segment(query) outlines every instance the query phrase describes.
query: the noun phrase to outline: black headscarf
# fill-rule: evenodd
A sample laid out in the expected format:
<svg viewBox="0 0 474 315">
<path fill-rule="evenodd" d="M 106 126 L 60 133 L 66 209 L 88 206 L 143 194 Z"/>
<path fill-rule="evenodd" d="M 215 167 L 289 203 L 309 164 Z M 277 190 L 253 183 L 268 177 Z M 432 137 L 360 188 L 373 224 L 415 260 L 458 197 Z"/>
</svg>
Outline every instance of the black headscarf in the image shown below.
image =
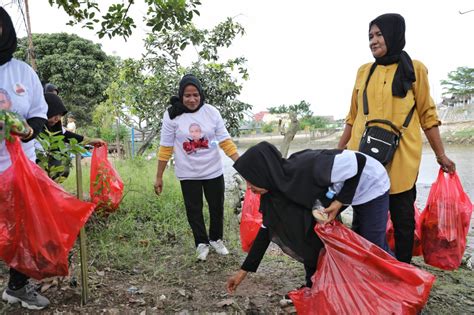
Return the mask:
<svg viewBox="0 0 474 315">
<path fill-rule="evenodd" d="M 7 12 L 0 6 L 0 25 L 2 25 L 2 34 L 0 37 L 0 66 L 8 62 L 13 58 L 13 54 L 16 50 L 17 46 L 17 39 L 16 34 L 11 18 Z"/>
<path fill-rule="evenodd" d="M 247 180 L 254 185 L 268 190 L 275 193 L 279 193 L 293 202 L 310 209 L 313 205 L 316 198 L 320 198 L 325 195 L 327 189 L 331 184 L 331 172 L 335 155 L 339 154 L 342 150 L 305 150 L 292 154 L 288 159 L 284 159 L 276 147 L 269 143 L 264 141 L 248 149 L 234 164 L 234 168 Z"/>
<path fill-rule="evenodd" d="M 201 83 L 193 74 L 187 74 L 180 80 L 179 87 L 178 96 L 172 96 L 170 100 L 171 105 L 173 105 L 168 108 L 168 112 L 171 120 L 178 116 L 184 113 L 193 113 L 199 110 L 203 106 L 205 98 Z M 185 87 L 191 84 L 196 87 L 200 95 L 200 104 L 195 110 L 191 110 L 183 104 L 183 98 Z"/>
<path fill-rule="evenodd" d="M 405 45 L 405 19 L 399 14 L 389 13 L 391 14 L 384 14 L 371 21 L 369 25 L 369 30 L 375 23 L 381 31 L 387 48 L 386 55 L 376 58 L 376 63 L 382 65 L 387 65 L 395 63 L 398 63 L 392 86 L 392 96 L 405 97 L 407 93 L 412 87 L 412 83 L 416 81 L 414 70 L 413 63 L 410 57 L 403 49 Z"/>
<path fill-rule="evenodd" d="M 315 222 L 311 212 L 312 206 L 316 198 L 320 198 L 326 192 L 330 182 L 330 175 L 334 157 L 341 150 L 305 150 L 294 154 L 288 159 L 284 159 L 276 148 L 268 142 L 262 142 L 250 148 L 235 162 L 234 167 L 246 180 L 259 187 L 267 189 L 268 193 L 262 195 L 260 201 L 260 210 L 263 215 L 263 224 L 269 231 L 272 241 L 279 245 L 285 253 L 311 267 L 316 267 L 319 251 L 323 245 L 313 230 Z"/>
<path fill-rule="evenodd" d="M 48 103 L 48 108 L 47 117 L 50 118 L 59 114 L 63 116 L 68 112 L 61 98 L 57 95 L 53 93 L 45 93 L 44 95 L 47 105 Z"/>
</svg>

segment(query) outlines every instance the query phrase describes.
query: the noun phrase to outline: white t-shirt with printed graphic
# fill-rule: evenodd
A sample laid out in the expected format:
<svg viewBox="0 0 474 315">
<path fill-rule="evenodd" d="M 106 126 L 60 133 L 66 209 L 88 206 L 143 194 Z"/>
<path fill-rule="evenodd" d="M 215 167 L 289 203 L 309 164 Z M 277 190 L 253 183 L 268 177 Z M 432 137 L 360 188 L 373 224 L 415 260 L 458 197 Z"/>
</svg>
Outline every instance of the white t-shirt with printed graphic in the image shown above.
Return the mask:
<svg viewBox="0 0 474 315">
<path fill-rule="evenodd" d="M 14 59 L 0 66 L 0 109 L 6 109 L 18 113 L 26 119 L 37 117 L 47 119 L 47 113 L 48 107 L 44 97 L 42 85 L 37 75 L 31 67 L 24 62 Z M 0 144 L 0 174 L 11 165 L 10 156 L 3 140 Z M 24 151 L 28 159 L 35 161 L 36 157 L 35 154 L 34 141 L 30 141 L 26 143 L 21 143 Z"/>
<path fill-rule="evenodd" d="M 175 172 L 179 180 L 199 180 L 215 178 L 223 174 L 223 167 L 221 157 L 219 151 L 219 143 L 231 137 L 226 128 L 223 120 L 218 110 L 213 106 L 205 103 L 197 112 L 191 113 L 184 113 L 171 120 L 167 111 L 165 112 L 162 123 L 160 146 L 174 146 Z"/>
</svg>

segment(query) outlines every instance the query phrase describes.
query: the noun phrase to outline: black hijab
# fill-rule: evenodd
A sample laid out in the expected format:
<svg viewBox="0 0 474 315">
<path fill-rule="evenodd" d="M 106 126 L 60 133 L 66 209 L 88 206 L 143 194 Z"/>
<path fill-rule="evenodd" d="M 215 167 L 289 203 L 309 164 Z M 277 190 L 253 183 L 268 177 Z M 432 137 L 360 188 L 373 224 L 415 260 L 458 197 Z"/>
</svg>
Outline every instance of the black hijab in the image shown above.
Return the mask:
<svg viewBox="0 0 474 315">
<path fill-rule="evenodd" d="M 413 63 L 410 57 L 403 49 L 405 45 L 405 19 L 399 14 L 391 14 L 384 14 L 371 21 L 369 25 L 369 31 L 373 24 L 378 26 L 382 33 L 387 49 L 386 55 L 376 58 L 376 63 L 382 65 L 387 65 L 395 63 L 398 63 L 392 86 L 392 96 L 405 97 L 407 93 L 412 87 L 412 83 L 416 81 L 414 70 Z"/>
<path fill-rule="evenodd" d="M 193 113 L 199 110 L 203 106 L 205 97 L 204 98 L 204 93 L 200 82 L 194 75 L 190 74 L 186 74 L 181 80 L 179 84 L 179 90 L 178 96 L 172 96 L 170 100 L 171 105 L 173 105 L 168 108 L 168 112 L 171 120 L 178 116 L 184 113 Z M 196 87 L 200 95 L 200 104 L 195 110 L 191 110 L 184 105 L 183 102 L 184 89 L 190 84 Z"/>
<path fill-rule="evenodd" d="M 315 223 L 311 210 L 313 204 L 316 198 L 325 192 L 330 183 L 330 174 L 334 157 L 341 150 L 305 150 L 294 154 L 288 159 L 283 159 L 277 148 L 267 142 L 262 142 L 250 148 L 235 162 L 234 167 L 246 180 L 255 185 L 270 191 L 262 195 L 260 201 L 260 210 L 263 215 L 263 224 L 268 230 L 272 241 L 278 245 L 285 253 L 308 266 L 316 267 L 319 251 L 324 246 L 313 230 Z M 318 174 L 314 174 L 318 170 L 322 170 Z M 320 167 L 314 167 L 317 163 Z"/>
<path fill-rule="evenodd" d="M 267 142 L 260 142 L 260 143 L 248 149 L 234 164 L 234 168 L 247 180 L 256 186 L 267 189 L 271 192 L 281 194 L 286 198 L 310 210 L 313 205 L 315 200 L 324 196 L 328 188 L 331 184 L 331 172 L 335 155 L 343 151 L 339 150 L 305 150 L 292 154 L 288 159 L 284 159 L 276 147 Z"/>
<path fill-rule="evenodd" d="M 0 37 L 0 66 L 8 62 L 13 58 L 13 54 L 16 50 L 17 46 L 17 39 L 16 34 L 11 18 L 7 12 L 0 6 L 0 25 L 2 25 L 2 34 Z"/>
<path fill-rule="evenodd" d="M 53 93 L 44 93 L 44 95 L 47 105 L 48 103 L 48 108 L 47 117 L 50 118 L 59 114 L 63 117 L 68 112 L 61 98 L 57 95 Z"/>
</svg>

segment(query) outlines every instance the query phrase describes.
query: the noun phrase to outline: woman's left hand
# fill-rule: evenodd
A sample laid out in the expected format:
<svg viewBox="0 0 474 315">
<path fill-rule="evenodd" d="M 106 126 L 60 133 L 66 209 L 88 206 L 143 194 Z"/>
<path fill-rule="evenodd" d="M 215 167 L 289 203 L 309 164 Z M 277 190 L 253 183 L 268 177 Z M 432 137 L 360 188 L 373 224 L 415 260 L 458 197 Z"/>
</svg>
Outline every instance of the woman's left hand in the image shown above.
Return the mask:
<svg viewBox="0 0 474 315">
<path fill-rule="evenodd" d="M 452 174 L 456 171 L 456 167 L 455 163 L 451 160 L 444 154 L 436 158 L 438 163 L 441 167 L 443 171 L 448 173 Z"/>
<path fill-rule="evenodd" d="M 327 223 L 332 222 L 337 216 L 339 212 L 343 205 L 340 201 L 336 200 L 334 200 L 330 205 L 328 208 L 324 209 L 324 211 L 328 216 Z"/>
<path fill-rule="evenodd" d="M 106 142 L 103 140 L 99 138 L 93 138 L 88 141 L 88 144 L 92 145 L 96 147 L 100 147 L 101 146 L 106 145 Z"/>
</svg>

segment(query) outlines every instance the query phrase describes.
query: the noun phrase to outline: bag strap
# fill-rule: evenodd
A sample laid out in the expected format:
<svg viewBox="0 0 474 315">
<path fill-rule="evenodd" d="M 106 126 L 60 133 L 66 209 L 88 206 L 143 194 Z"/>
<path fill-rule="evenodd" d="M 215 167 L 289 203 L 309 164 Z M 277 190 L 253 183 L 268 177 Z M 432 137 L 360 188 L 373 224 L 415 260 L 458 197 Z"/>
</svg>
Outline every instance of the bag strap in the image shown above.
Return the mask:
<svg viewBox="0 0 474 315">
<path fill-rule="evenodd" d="M 391 121 L 387 120 L 377 119 L 372 119 L 374 120 L 367 121 L 365 125 L 366 125 L 366 127 L 371 123 L 380 123 L 388 125 L 395 131 L 397 132 L 400 137 L 401 137 L 402 133 Z"/>
<path fill-rule="evenodd" d="M 408 126 L 411 120 L 415 110 L 416 106 L 416 101 L 415 103 L 408 114 L 402 126 L 402 131 L 399 130 L 391 121 L 378 119 L 371 120 L 366 122 L 366 127 L 370 123 L 381 123 L 389 125 L 391 128 L 398 132 L 400 136 L 404 133 L 403 132 Z M 364 114 L 367 118 L 368 117 L 369 111 L 368 105 L 367 90 L 368 84 L 371 77 L 377 65 L 375 61 L 371 66 L 365 85 L 363 93 L 363 108 Z"/>
<path fill-rule="evenodd" d="M 368 116 L 369 112 L 368 106 L 367 91 L 368 84 L 371 77 L 377 65 L 376 63 L 373 63 L 370 69 L 369 74 L 366 81 L 363 93 L 363 107 L 364 115 L 367 116 Z"/>
</svg>

